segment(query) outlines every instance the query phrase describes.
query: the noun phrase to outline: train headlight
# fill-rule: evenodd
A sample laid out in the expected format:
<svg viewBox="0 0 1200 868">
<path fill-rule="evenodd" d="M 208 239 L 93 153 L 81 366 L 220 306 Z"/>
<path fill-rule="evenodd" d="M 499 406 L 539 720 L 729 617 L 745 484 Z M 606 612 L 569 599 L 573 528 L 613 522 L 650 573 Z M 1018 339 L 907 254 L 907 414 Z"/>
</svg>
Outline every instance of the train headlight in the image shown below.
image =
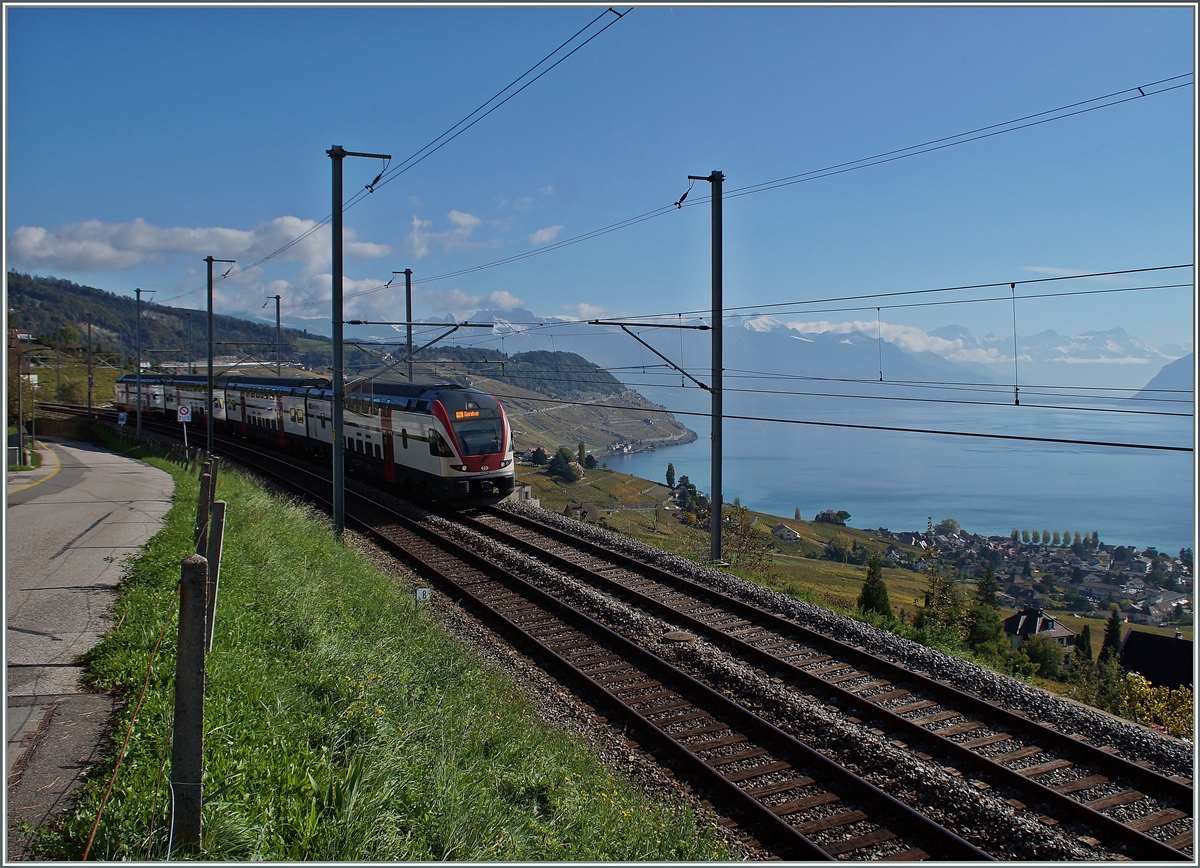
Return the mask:
<svg viewBox="0 0 1200 868">
<path fill-rule="evenodd" d="M 499 467 L 502 469 L 507 467 L 512 464 L 512 459 L 505 459 L 500 463 Z"/>
<path fill-rule="evenodd" d="M 462 472 L 468 472 L 469 468 L 465 465 L 451 465 L 451 469 Z"/>
</svg>

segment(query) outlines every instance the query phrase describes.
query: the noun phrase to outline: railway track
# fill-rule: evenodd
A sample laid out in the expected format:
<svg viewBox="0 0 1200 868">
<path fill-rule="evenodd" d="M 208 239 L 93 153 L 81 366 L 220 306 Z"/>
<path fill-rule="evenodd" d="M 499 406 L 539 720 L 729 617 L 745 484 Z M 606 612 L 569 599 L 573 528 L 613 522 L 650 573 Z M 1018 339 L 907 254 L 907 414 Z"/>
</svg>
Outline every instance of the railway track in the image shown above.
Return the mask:
<svg viewBox="0 0 1200 868">
<path fill-rule="evenodd" d="M 1174 780 L 943 684 L 662 569 L 514 514 L 495 509 L 456 519 L 472 533 L 533 557 L 589 586 L 700 637 L 729 656 L 771 674 L 808 700 L 843 713 L 852 724 L 910 750 L 919 758 L 946 757 L 978 779 L 974 785 L 1018 793 L 1008 803 L 1019 810 L 1031 806 L 1045 825 L 1069 823 L 1128 858 L 1190 859 L 1192 830 L 1190 781 Z M 637 732 L 648 749 L 753 832 L 771 853 L 786 858 L 988 859 L 992 856 L 807 746 L 800 737 L 736 701 L 633 640 L 479 554 L 487 546 L 446 540 L 443 533 L 347 491 L 347 516 L 388 547 L 436 575 L 460 596 L 584 693 L 608 707 Z M 276 477 L 293 487 L 299 482 L 294 463 L 230 440 L 221 449 L 263 471 L 265 465 L 283 465 Z M 303 484 L 309 496 L 327 500 L 328 481 L 314 474 Z"/>
<path fill-rule="evenodd" d="M 460 518 L 479 531 L 544 558 L 595 586 L 606 587 L 639 607 L 706 638 L 754 666 L 767 668 L 802 690 L 821 694 L 823 702 L 862 715 L 864 726 L 897 735 L 927 755 L 945 756 L 994 785 L 1012 788 L 1025 803 L 1047 807 L 1047 816 L 1086 824 L 1104 838 L 1125 843 L 1142 858 L 1189 859 L 1193 841 L 1191 781 L 1165 776 L 1113 754 L 1110 746 L 1096 746 L 953 687 L 650 564 L 613 551 L 527 517 L 493 509 L 475 516 Z M 1122 808 L 1123 818 L 1104 812 Z"/>
</svg>

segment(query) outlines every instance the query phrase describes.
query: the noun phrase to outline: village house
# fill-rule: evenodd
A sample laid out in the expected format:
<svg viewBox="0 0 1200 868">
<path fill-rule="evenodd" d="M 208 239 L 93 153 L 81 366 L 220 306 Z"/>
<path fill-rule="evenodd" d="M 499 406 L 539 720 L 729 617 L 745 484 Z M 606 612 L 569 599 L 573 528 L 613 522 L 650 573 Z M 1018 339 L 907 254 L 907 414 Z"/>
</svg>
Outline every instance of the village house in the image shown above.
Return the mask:
<svg viewBox="0 0 1200 868">
<path fill-rule="evenodd" d="M 1119 661 L 1126 671 L 1139 673 L 1155 686 L 1173 689 L 1193 685 L 1193 642 L 1183 639 L 1182 634 L 1177 631 L 1175 637 L 1164 636 L 1142 631 L 1131 630 L 1126 634 L 1119 651 Z"/>
<path fill-rule="evenodd" d="M 1059 625 L 1056 619 L 1048 615 L 1039 607 L 1030 607 L 1004 620 L 1004 629 L 1014 650 L 1018 649 L 1024 641 L 1034 635 L 1044 635 L 1053 639 L 1069 651 L 1073 650 L 1076 637 L 1074 632 L 1067 628 Z"/>
<path fill-rule="evenodd" d="M 787 525 L 780 523 L 771 529 L 772 534 L 781 540 L 788 542 L 798 542 L 802 538 L 799 533 Z"/>
<path fill-rule="evenodd" d="M 586 502 L 578 502 L 572 501 L 567 504 L 562 513 L 565 516 L 589 523 L 599 523 L 602 517 L 601 511 L 594 503 Z"/>
</svg>

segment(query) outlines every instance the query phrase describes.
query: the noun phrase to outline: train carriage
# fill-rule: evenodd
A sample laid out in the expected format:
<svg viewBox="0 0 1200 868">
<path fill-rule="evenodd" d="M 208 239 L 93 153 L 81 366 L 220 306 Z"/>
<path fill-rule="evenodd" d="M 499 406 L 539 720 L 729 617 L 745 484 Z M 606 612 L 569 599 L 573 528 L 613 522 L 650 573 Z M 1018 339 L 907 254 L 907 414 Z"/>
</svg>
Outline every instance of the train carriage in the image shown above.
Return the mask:
<svg viewBox="0 0 1200 868">
<path fill-rule="evenodd" d="M 344 429 L 339 436 L 349 470 L 381 481 L 411 495 L 446 500 L 494 501 L 510 494 L 514 485 L 514 457 L 511 429 L 503 409 L 496 399 L 478 390 L 454 384 L 430 385 L 365 381 L 348 389 L 343 409 Z M 327 380 L 315 378 L 243 377 L 225 374 L 214 383 L 213 416 L 217 429 L 267 443 L 329 457 L 334 446 L 331 391 Z M 195 419 L 202 419 L 206 402 L 206 377 L 193 375 L 142 375 L 143 411 L 175 420 L 180 403 L 188 403 Z M 117 407 L 131 410 L 136 403 L 136 376 L 124 374 L 116 385 Z"/>
</svg>

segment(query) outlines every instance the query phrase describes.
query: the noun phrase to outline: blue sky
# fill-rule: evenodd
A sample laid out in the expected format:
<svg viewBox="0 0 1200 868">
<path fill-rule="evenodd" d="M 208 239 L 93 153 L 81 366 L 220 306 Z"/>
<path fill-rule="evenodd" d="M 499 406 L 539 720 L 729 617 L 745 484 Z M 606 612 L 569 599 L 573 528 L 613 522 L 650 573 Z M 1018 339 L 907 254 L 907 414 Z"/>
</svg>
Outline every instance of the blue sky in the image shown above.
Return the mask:
<svg viewBox="0 0 1200 868">
<path fill-rule="evenodd" d="M 727 191 L 890 151 L 1194 72 L 1196 27 L 1193 7 L 861 7 L 711 8 L 646 6 L 634 10 L 486 119 L 346 212 L 346 293 L 382 286 L 395 270 L 414 269 L 417 319 L 521 307 L 543 316 L 642 316 L 709 307 L 709 208 L 691 206 L 565 249 L 446 280 L 421 280 L 522 254 L 673 203 L 687 188 L 686 175 L 724 171 Z M 296 237 L 330 212 L 330 146 L 394 155 L 393 166 L 446 130 L 602 12 L 603 8 L 28 8 L 6 6 L 6 266 L 132 295 L 135 287 L 153 291 L 155 301 L 202 308 L 205 254 L 248 264 Z M 1181 88 L 991 138 L 725 202 L 725 302 L 727 307 L 1192 263 L 1195 232 L 1195 89 L 1189 74 Z M 1148 344 L 1191 350 L 1195 325 L 1193 271 L 1073 282 L 1062 290 L 1184 283 L 1183 288 L 1021 302 L 1018 331 L 1071 334 L 1122 326 Z M 217 312 L 266 318 L 266 296 L 282 294 L 285 323 L 329 332 L 329 234 L 325 229 L 266 264 L 218 282 Z M 885 310 L 884 324 L 927 332 L 956 323 L 978 335 L 1012 333 L 1009 304 Z M 393 289 L 350 300 L 346 317 L 402 321 L 404 296 Z M 367 184 L 383 167 L 378 161 L 350 159 L 344 168 L 347 196 Z M 876 318 L 871 313 L 826 312 L 806 319 L 834 322 Z"/>
</svg>

